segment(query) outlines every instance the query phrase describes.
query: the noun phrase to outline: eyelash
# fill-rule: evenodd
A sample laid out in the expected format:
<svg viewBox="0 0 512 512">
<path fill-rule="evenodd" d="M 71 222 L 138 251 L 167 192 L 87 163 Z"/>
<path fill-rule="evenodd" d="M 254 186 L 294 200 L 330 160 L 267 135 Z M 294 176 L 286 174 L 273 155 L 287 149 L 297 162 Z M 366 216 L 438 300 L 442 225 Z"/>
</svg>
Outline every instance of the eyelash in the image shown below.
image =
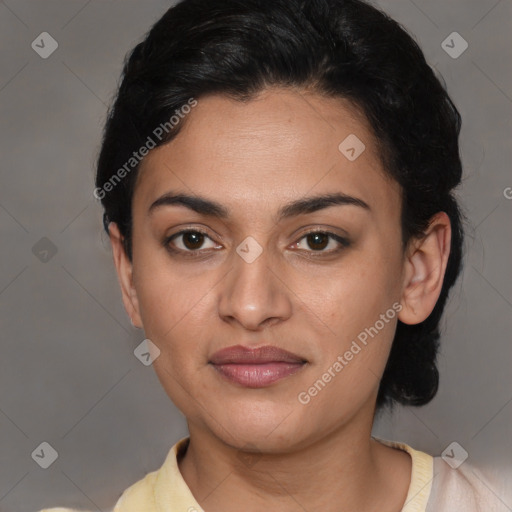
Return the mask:
<svg viewBox="0 0 512 512">
<path fill-rule="evenodd" d="M 312 254 L 307 257 L 314 258 L 321 257 L 328 255 L 337 254 L 350 245 L 349 240 L 331 232 L 319 229 L 306 232 L 293 244 L 296 244 L 308 236 L 317 233 L 326 235 L 340 244 L 340 246 L 336 249 L 328 251 L 320 250 L 322 251 L 304 251 Z M 202 256 L 201 250 L 190 250 L 176 249 L 169 244 L 176 238 L 182 235 L 192 233 L 197 233 L 205 236 L 211 240 L 211 238 L 206 232 L 199 229 L 187 229 L 178 232 L 166 238 L 163 243 L 164 247 L 173 254 L 190 258 L 198 258 Z"/>
</svg>

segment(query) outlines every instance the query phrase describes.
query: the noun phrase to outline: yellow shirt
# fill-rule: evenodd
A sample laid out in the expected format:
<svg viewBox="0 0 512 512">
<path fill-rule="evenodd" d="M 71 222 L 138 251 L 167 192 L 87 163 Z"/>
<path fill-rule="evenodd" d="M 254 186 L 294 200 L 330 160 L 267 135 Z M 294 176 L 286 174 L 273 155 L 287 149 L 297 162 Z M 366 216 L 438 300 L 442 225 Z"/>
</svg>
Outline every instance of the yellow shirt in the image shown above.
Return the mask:
<svg viewBox="0 0 512 512">
<path fill-rule="evenodd" d="M 451 469 L 442 459 L 414 449 L 403 443 L 377 439 L 384 444 L 406 451 L 412 457 L 412 469 L 411 480 L 405 504 L 400 512 L 474 512 L 498 510 L 490 507 L 488 501 L 482 501 L 479 490 L 483 488 L 479 474 L 462 466 L 457 470 Z M 125 490 L 117 502 L 112 512 L 204 512 L 190 491 L 179 470 L 177 459 L 178 454 L 187 447 L 189 438 L 185 437 L 176 443 L 170 450 L 162 466 L 158 470 L 151 472 Z M 82 512 L 73 509 L 65 508 L 49 508 L 39 512 Z"/>
</svg>

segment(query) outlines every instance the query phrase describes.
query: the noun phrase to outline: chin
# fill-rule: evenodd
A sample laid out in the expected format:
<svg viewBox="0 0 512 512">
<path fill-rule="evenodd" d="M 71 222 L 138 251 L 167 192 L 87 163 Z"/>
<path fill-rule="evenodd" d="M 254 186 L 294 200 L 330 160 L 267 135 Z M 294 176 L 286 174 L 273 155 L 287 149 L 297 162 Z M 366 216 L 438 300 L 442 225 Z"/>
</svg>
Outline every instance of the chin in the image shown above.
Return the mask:
<svg viewBox="0 0 512 512">
<path fill-rule="evenodd" d="M 305 440 L 307 429 L 307 425 L 300 413 L 300 409 L 294 410 L 281 404 L 247 404 L 240 406 L 233 405 L 219 408 L 223 411 L 221 425 L 208 421 L 210 427 L 219 438 L 228 445 L 241 450 L 279 453 L 286 452 Z M 213 410 L 211 415 L 215 417 Z"/>
</svg>

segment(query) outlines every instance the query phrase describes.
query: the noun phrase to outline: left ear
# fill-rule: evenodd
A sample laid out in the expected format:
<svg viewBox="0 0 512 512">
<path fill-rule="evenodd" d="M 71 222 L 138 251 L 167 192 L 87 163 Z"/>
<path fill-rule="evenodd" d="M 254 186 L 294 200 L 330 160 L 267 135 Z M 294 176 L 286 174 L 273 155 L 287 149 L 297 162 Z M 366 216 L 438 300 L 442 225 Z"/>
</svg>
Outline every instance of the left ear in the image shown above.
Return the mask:
<svg viewBox="0 0 512 512">
<path fill-rule="evenodd" d="M 433 310 L 441 292 L 446 268 L 450 252 L 451 236 L 451 224 L 448 215 L 444 212 L 439 212 L 431 218 L 428 228 L 422 236 L 411 241 L 408 247 L 405 260 L 404 279 L 402 287 L 402 296 L 400 301 L 403 306 L 398 315 L 398 319 L 406 324 L 416 324 L 425 320 Z"/>
</svg>

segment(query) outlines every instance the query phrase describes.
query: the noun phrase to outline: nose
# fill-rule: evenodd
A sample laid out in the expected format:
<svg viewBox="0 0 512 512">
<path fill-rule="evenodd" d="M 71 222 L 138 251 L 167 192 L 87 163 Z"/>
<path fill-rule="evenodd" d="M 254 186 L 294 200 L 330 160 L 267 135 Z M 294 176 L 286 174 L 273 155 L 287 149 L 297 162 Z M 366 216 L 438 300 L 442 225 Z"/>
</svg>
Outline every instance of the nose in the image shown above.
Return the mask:
<svg viewBox="0 0 512 512">
<path fill-rule="evenodd" d="M 247 330 L 257 331 L 290 318 L 292 311 L 291 291 L 284 282 L 283 273 L 278 266 L 276 259 L 270 257 L 269 251 L 264 250 L 254 259 L 245 257 L 243 252 L 234 254 L 233 261 L 233 266 L 221 283 L 218 309 L 220 317 L 226 322 L 233 324 L 237 323 Z"/>
</svg>

